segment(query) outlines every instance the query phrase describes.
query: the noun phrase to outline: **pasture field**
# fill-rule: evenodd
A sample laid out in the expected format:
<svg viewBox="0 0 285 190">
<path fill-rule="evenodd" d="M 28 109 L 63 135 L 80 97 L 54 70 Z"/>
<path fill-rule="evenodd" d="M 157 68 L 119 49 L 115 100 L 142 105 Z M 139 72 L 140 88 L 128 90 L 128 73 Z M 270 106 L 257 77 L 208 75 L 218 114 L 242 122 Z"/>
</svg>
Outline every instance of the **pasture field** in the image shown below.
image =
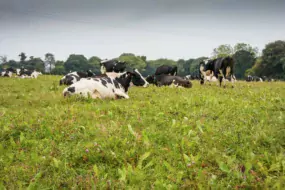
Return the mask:
<svg viewBox="0 0 285 190">
<path fill-rule="evenodd" d="M 187 89 L 164 87 L 159 88 L 153 86 L 146 88 L 132 87 L 129 92 L 130 100 L 97 100 L 77 98 L 63 98 L 62 94 L 63 86 L 58 86 L 60 76 L 41 76 L 36 79 L 0 78 L 0 140 L 0 189 L 151 189 L 237 189 L 241 188 L 250 189 L 284 189 L 285 183 L 285 82 L 261 83 L 255 83 L 237 82 L 236 88 L 220 88 L 215 85 L 209 86 L 202 86 L 195 80 L 192 89 Z"/>
</svg>

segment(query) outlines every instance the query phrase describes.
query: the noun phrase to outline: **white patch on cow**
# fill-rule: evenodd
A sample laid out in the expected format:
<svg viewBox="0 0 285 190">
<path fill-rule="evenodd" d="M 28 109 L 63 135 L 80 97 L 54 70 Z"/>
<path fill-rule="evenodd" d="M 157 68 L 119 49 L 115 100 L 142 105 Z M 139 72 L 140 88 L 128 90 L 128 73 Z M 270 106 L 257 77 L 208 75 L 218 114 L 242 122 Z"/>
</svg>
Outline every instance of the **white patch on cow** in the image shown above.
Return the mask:
<svg viewBox="0 0 285 190">
<path fill-rule="evenodd" d="M 102 83 L 100 79 L 81 79 L 81 80 L 76 83 L 75 83 L 64 89 L 63 94 L 67 94 L 71 95 L 76 94 L 80 95 L 84 97 L 88 97 L 89 95 L 93 98 L 98 98 L 102 99 L 109 98 L 117 99 L 118 97 L 122 97 L 128 99 L 129 97 L 125 92 L 123 87 L 119 84 L 120 88 L 116 88 L 112 81 L 112 83 L 107 83 L 105 87 Z M 73 93 L 69 92 L 67 88 L 73 87 L 75 88 L 75 92 Z M 114 80 L 116 79 L 112 79 L 110 80 Z"/>
<path fill-rule="evenodd" d="M 18 75 L 19 77 L 20 73 L 20 69 L 16 69 L 16 75 Z"/>
<path fill-rule="evenodd" d="M 106 67 L 102 65 L 100 69 L 101 74 L 105 74 L 106 72 Z"/>
<path fill-rule="evenodd" d="M 106 72 L 105 74 L 110 78 L 118 78 L 127 73 L 125 72 L 121 73 L 111 72 Z"/>
<path fill-rule="evenodd" d="M 145 83 L 143 86 L 144 87 L 148 87 L 149 85 L 149 84 L 141 74 L 138 70 L 138 69 L 133 70 L 138 74 L 139 74 L 141 78 Z"/>
<path fill-rule="evenodd" d="M 264 79 L 260 78 L 260 82 L 263 82 L 263 80 Z"/>
<path fill-rule="evenodd" d="M 43 73 L 35 71 L 34 71 L 31 73 L 31 77 L 34 78 L 36 78 Z"/>
<path fill-rule="evenodd" d="M 226 77 L 229 77 L 231 70 L 230 66 L 229 68 L 228 66 L 226 69 Z"/>
</svg>

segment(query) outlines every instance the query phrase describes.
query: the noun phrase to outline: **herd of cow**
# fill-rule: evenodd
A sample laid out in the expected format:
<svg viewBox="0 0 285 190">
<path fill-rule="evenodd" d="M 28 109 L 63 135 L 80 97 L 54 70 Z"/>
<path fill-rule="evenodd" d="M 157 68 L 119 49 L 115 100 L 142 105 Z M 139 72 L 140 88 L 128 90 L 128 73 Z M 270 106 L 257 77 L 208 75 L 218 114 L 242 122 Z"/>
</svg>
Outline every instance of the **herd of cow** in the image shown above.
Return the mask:
<svg viewBox="0 0 285 190">
<path fill-rule="evenodd" d="M 200 84 L 204 84 L 207 82 L 217 81 L 220 86 L 226 86 L 226 81 L 231 81 L 233 87 L 236 80 L 234 73 L 234 60 L 230 57 L 224 57 L 226 58 L 209 59 L 203 60 L 199 65 L 199 76 L 195 77 L 188 75 L 184 77 L 177 76 L 177 66 L 171 66 L 163 65 L 157 68 L 154 74 L 145 78 L 141 74 L 136 68 L 129 69 L 126 64 L 127 63 L 116 60 L 106 60 L 101 62 L 101 75 L 95 75 L 92 71 L 88 70 L 87 72 L 73 72 L 69 73 L 60 79 L 59 85 L 70 85 L 63 90 L 64 97 L 77 94 L 86 97 L 98 98 L 102 99 L 107 98 L 111 98 L 115 99 L 124 98 L 129 99 L 128 92 L 129 87 L 133 85 L 146 87 L 150 84 L 153 84 L 157 86 L 169 86 L 171 85 L 177 87 L 191 88 L 192 84 L 190 80 L 196 78 L 200 80 Z M 9 68 L 1 72 L 1 76 L 7 77 L 11 77 L 14 72 L 16 76 L 22 78 L 37 78 L 41 73 L 34 70 L 16 69 Z M 248 76 L 246 81 L 259 81 L 270 80 L 256 77 Z"/>
<path fill-rule="evenodd" d="M 16 75 L 16 77 L 25 78 L 36 78 L 40 75 L 42 75 L 42 73 L 35 70 L 30 70 L 22 68 L 20 69 L 9 68 L 4 70 L 0 73 L 1 74 L 0 76 L 5 77 L 12 77 L 13 73 L 17 74 Z"/>
</svg>

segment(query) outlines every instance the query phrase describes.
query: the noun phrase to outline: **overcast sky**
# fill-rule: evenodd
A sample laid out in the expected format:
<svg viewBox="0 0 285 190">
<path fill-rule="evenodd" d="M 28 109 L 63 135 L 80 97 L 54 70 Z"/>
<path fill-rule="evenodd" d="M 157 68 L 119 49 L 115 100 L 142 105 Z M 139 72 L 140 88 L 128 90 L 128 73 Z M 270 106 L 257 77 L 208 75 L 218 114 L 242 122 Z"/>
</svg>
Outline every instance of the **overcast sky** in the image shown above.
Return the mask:
<svg viewBox="0 0 285 190">
<path fill-rule="evenodd" d="M 212 50 L 220 44 L 229 44 L 233 45 L 238 42 L 245 42 L 262 49 L 269 42 L 277 40 L 285 40 L 285 0 L 207 0 L 162 0 L 0 0 L 0 55 L 7 55 L 9 59 L 20 59 L 17 55 L 21 52 L 25 52 L 28 56 L 43 57 L 45 53 L 50 52 L 54 54 L 56 58 L 64 60 L 72 53 L 83 54 L 88 58 L 94 55 L 104 58 L 114 58 L 125 52 L 129 52 L 141 55 L 146 55 L 148 59 L 165 58 L 177 59 L 182 58 L 186 59 L 204 56 L 211 56 Z"/>
</svg>

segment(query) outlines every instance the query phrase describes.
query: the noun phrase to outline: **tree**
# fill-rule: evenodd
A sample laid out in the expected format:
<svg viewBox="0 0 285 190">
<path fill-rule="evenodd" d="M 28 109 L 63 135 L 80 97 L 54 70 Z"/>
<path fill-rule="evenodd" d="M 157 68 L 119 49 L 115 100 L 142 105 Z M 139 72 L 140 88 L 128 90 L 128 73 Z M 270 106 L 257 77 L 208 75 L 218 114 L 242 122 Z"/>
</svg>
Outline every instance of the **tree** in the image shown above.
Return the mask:
<svg viewBox="0 0 285 190">
<path fill-rule="evenodd" d="M 7 63 L 7 56 L 3 55 L 5 56 L 0 56 L 0 64 L 4 64 Z"/>
<path fill-rule="evenodd" d="M 35 58 L 32 56 L 31 55 L 30 60 L 26 61 L 25 68 L 27 69 L 41 71 L 39 72 L 44 72 L 45 70 L 45 65 L 44 61 L 40 58 Z"/>
<path fill-rule="evenodd" d="M 128 69 L 132 68 L 131 69 L 135 68 L 142 71 L 146 66 L 146 62 L 142 60 L 140 56 L 135 56 L 134 54 L 130 53 L 123 53 L 118 59 L 119 61 L 123 61 L 126 62 L 127 67 Z"/>
<path fill-rule="evenodd" d="M 20 65 L 23 66 L 27 57 L 25 53 L 23 52 L 22 51 L 19 55 L 20 59 Z"/>
<path fill-rule="evenodd" d="M 56 61 L 54 69 L 52 69 L 51 74 L 58 75 L 62 75 L 66 74 L 66 72 L 64 66 L 64 61 Z"/>
<path fill-rule="evenodd" d="M 52 70 L 55 66 L 55 60 L 54 55 L 50 53 L 46 53 L 45 56 L 45 70 L 46 72 L 51 73 Z"/>
<path fill-rule="evenodd" d="M 233 56 L 233 58 L 235 62 L 235 69 L 234 67 L 235 76 L 238 78 L 244 78 L 246 70 L 250 69 L 254 64 L 256 59 L 255 57 L 255 53 L 254 52 L 250 52 L 242 49 L 239 49 Z"/>
<path fill-rule="evenodd" d="M 87 58 L 83 55 L 75 54 L 71 54 L 68 58 L 64 64 L 64 67 L 66 72 L 75 71 L 85 71 L 89 69 L 90 69 L 89 66 Z"/>
<path fill-rule="evenodd" d="M 283 41 L 279 40 L 279 41 L 272 42 L 266 45 L 262 52 L 262 64 L 261 64 L 264 68 L 261 73 L 263 75 L 270 76 L 274 76 L 278 78 L 285 78 L 285 41 Z"/>
<path fill-rule="evenodd" d="M 258 55 L 258 53 L 259 51 L 257 47 L 253 47 L 249 44 L 241 43 L 237 43 L 234 47 L 234 52 L 243 51 L 241 50 L 249 52 L 252 54 L 253 54 L 254 57 L 257 57 Z"/>
<path fill-rule="evenodd" d="M 214 58 L 223 57 L 225 57 L 233 54 L 234 51 L 232 47 L 230 47 L 232 46 L 228 44 L 224 44 L 222 45 L 221 45 L 213 50 L 213 54 Z"/>
<path fill-rule="evenodd" d="M 96 56 L 92 56 L 88 61 L 89 67 L 95 74 L 101 74 L 100 69 L 100 64 L 101 60 L 100 58 Z"/>
</svg>

